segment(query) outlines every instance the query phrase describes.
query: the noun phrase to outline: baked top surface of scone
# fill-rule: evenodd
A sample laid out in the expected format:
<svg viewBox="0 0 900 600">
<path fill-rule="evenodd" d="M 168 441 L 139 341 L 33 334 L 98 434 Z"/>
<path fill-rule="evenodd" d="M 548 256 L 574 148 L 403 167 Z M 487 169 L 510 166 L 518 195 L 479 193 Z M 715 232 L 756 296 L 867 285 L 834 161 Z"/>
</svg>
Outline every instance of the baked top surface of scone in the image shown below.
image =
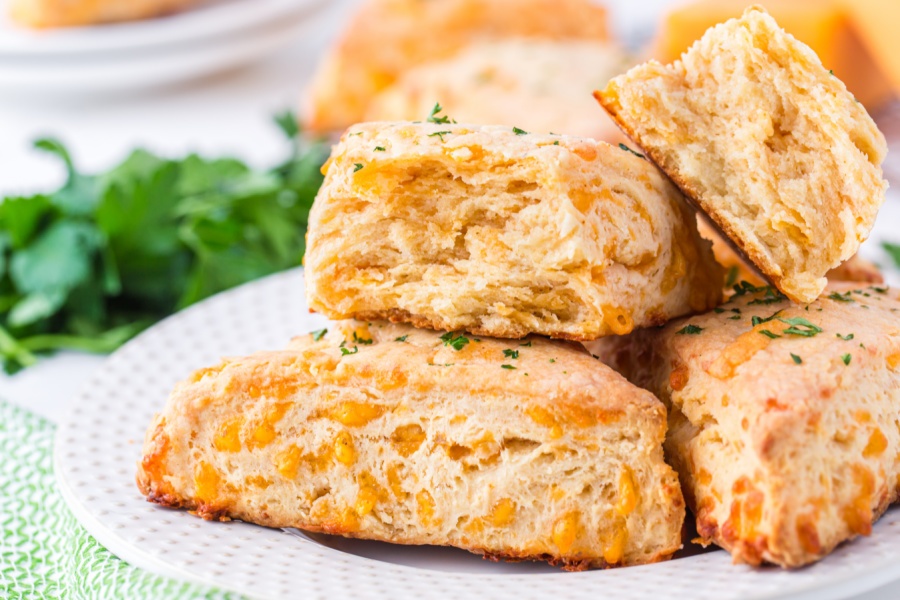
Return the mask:
<svg viewBox="0 0 900 600">
<path fill-rule="evenodd" d="M 142 19 L 172 12 L 198 3 L 198 0 L 11 0 L 8 6 L 10 16 L 20 24 L 36 28 L 66 27 Z"/>
<path fill-rule="evenodd" d="M 142 492 L 158 504 L 191 509 L 207 518 L 234 518 L 274 527 L 289 527 L 398 543 L 454 545 L 495 558 L 548 560 L 573 569 L 652 562 L 668 557 L 679 548 L 684 508 L 675 473 L 664 462 L 665 408 L 648 392 L 636 388 L 575 345 L 535 337 L 523 342 L 445 334 L 382 323 L 342 322 L 325 332 L 301 335 L 286 350 L 227 360 L 180 383 L 149 429 L 137 479 Z"/>
<path fill-rule="evenodd" d="M 507 127 L 458 125 L 450 123 L 370 123 L 353 126 L 343 137 L 325 167 L 326 177 L 311 211 L 306 259 L 307 293 L 310 308 L 333 318 L 392 319 L 441 330 L 461 329 L 498 337 L 521 337 L 532 332 L 579 341 L 628 332 L 638 326 L 664 323 L 669 318 L 714 307 L 721 298 L 722 271 L 715 262 L 708 243 L 698 236 L 695 215 L 678 192 L 652 164 L 627 150 L 585 138 L 531 134 Z"/>
<path fill-rule="evenodd" d="M 737 561 L 758 564 L 764 560 L 792 568 L 818 560 L 846 540 L 870 533 L 872 523 L 900 493 L 900 428 L 896 419 L 900 402 L 900 302 L 896 291 L 876 286 L 856 288 L 841 284 L 807 307 L 794 305 L 771 291 L 745 291 L 712 313 L 674 321 L 662 329 L 639 331 L 626 338 L 602 340 L 603 347 L 591 349 L 671 406 L 666 449 L 668 460 L 679 472 L 687 503 L 696 513 L 700 536 L 730 550 Z"/>
<path fill-rule="evenodd" d="M 409 69 L 426 62 L 447 58 L 472 42 L 517 37 L 564 40 L 575 39 L 602 41 L 607 38 L 605 9 L 588 0 L 392 0 L 368 0 L 362 4 L 335 45 L 319 66 L 312 83 L 303 115 L 308 129 L 319 131 L 339 131 L 364 119 L 368 104 L 376 94 L 389 86 Z"/>
<path fill-rule="evenodd" d="M 652 60 L 611 81 L 596 97 L 618 123 L 781 291 L 797 302 L 812 302 L 825 289 L 827 272 L 852 256 L 869 234 L 887 187 L 880 168 L 886 153 L 885 139 L 865 110 L 809 48 L 784 32 L 766 12 L 757 7 L 746 10 L 743 16 L 712 28 L 675 63 L 664 66 Z"/>
<path fill-rule="evenodd" d="M 627 61 L 623 51 L 611 44 L 592 40 L 539 40 L 524 38 L 512 38 L 502 40 L 475 42 L 447 59 L 423 64 L 402 74 L 395 83 L 375 97 L 367 110 L 366 121 L 418 120 L 427 115 L 436 101 L 440 101 L 445 113 L 463 123 L 515 126 L 531 132 L 575 135 L 610 141 L 626 140 L 613 122 L 595 102 L 590 93 L 627 68 Z"/>
</svg>

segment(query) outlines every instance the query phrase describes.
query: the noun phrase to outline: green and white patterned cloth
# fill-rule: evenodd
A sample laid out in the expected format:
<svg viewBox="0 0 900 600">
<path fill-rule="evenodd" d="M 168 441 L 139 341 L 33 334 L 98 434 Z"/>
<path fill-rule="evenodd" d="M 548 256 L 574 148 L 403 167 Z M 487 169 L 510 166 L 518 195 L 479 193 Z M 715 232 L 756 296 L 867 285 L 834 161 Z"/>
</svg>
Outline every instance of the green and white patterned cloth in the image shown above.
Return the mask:
<svg viewBox="0 0 900 600">
<path fill-rule="evenodd" d="M 110 553 L 83 529 L 69 510 L 56 486 L 52 463 L 54 424 L 4 401 L 0 401 L 0 599 L 126 600 L 159 599 L 235 599 L 239 598 L 220 591 L 161 577 L 131 566 Z"/>
</svg>

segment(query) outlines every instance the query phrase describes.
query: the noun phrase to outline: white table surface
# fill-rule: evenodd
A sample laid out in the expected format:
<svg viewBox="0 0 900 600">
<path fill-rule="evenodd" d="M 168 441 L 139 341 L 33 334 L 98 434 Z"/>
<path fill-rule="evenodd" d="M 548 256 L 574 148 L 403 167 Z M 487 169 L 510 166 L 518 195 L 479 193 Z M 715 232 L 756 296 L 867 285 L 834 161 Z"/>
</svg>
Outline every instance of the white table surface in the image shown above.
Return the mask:
<svg viewBox="0 0 900 600">
<path fill-rule="evenodd" d="M 270 123 L 270 114 L 286 107 L 295 107 L 322 48 L 333 35 L 354 0 L 333 0 L 327 12 L 308 36 L 258 64 L 183 85 L 160 90 L 103 98 L 0 98 L 0 195 L 50 190 L 62 182 L 65 172 L 54 160 L 30 149 L 30 141 L 43 135 L 56 135 L 68 145 L 79 167 L 89 172 L 104 169 L 122 159 L 135 145 L 175 157 L 191 150 L 210 155 L 236 155 L 256 165 L 267 165 L 285 155 L 280 132 Z M 0 375 L 0 396 L 56 422 L 64 415 L 75 392 L 105 358 L 71 352 L 47 359 L 13 377 Z M 891 193 L 879 219 L 875 237 L 900 241 L 900 194 Z M 896 600 L 900 595 L 900 582 L 858 597 L 858 600 Z M 628 29 L 630 14 L 641 3 L 623 3 L 613 11 L 619 30 Z M 885 258 L 874 241 L 865 247 L 865 256 L 883 262 Z M 670 0 L 651 0 L 654 7 L 666 5 Z M 900 279 L 892 276 L 892 283 L 900 285 Z"/>
</svg>

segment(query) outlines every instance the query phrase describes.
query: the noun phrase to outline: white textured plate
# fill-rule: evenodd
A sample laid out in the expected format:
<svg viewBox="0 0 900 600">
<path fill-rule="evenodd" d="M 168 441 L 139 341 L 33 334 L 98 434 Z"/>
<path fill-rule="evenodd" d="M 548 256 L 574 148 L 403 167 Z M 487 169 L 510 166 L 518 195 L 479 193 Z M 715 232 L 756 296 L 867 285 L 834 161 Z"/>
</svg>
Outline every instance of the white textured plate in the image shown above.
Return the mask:
<svg viewBox="0 0 900 600">
<path fill-rule="evenodd" d="M 207 522 L 183 512 L 160 508 L 146 502 L 135 487 L 134 476 L 144 432 L 154 412 L 162 408 L 170 387 L 193 369 L 216 362 L 221 356 L 282 347 L 293 335 L 322 327 L 325 321 L 306 312 L 301 269 L 265 278 L 212 298 L 162 322 L 122 348 L 102 366 L 73 403 L 73 409 L 58 430 L 55 455 L 56 471 L 63 494 L 81 523 L 108 549 L 133 564 L 161 574 L 219 586 L 259 598 L 389 598 L 393 599 L 489 597 L 544 600 L 559 597 L 570 599 L 663 600 L 681 598 L 721 600 L 776 598 L 831 600 L 870 590 L 900 576 L 900 509 L 891 511 L 875 526 L 873 536 L 845 545 L 819 564 L 794 572 L 733 566 L 727 553 L 716 551 L 653 565 L 606 571 L 563 573 L 543 565 L 491 563 L 454 549 L 406 547 L 268 529 L 241 523 Z"/>
<path fill-rule="evenodd" d="M 305 12 L 312 6 L 320 4 L 321 0 L 207 0 L 198 6 L 166 16 L 138 21 L 91 26 L 40 30 L 30 30 L 11 22 L 6 14 L 6 1 L 0 0 L 0 59 L 34 60 L 70 59 L 90 54 L 111 55 L 126 52 L 167 49 L 180 44 L 238 35 L 249 30 L 289 20 Z"/>
</svg>

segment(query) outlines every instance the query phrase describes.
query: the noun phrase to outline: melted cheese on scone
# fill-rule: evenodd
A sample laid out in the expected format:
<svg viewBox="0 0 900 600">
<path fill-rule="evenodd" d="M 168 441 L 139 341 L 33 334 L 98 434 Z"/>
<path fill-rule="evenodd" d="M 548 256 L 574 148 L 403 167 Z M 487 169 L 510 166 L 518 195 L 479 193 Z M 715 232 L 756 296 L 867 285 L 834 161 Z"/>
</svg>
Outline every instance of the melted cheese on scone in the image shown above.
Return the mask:
<svg viewBox="0 0 900 600">
<path fill-rule="evenodd" d="M 545 560 L 573 569 L 646 563 L 666 558 L 680 547 L 684 507 L 675 472 L 664 462 L 665 409 L 650 393 L 636 388 L 577 346 L 534 337 L 523 342 L 438 333 L 389 324 L 345 322 L 323 332 L 298 337 L 286 350 L 227 360 L 180 383 L 148 431 L 137 484 L 152 502 L 190 509 L 207 518 L 233 518 L 274 527 L 289 527 L 398 543 L 452 545 L 493 557 Z"/>
</svg>

